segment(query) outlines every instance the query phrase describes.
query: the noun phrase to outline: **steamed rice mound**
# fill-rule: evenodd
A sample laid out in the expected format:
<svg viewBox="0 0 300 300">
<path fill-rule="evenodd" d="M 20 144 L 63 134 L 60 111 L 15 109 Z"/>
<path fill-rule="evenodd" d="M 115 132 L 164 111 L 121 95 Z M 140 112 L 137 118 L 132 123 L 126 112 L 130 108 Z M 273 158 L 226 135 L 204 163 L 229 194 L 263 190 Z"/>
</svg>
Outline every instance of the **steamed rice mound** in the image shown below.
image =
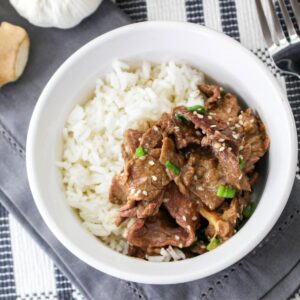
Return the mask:
<svg viewBox="0 0 300 300">
<path fill-rule="evenodd" d="M 82 105 L 76 105 L 69 115 L 63 130 L 64 145 L 62 159 L 58 164 L 62 171 L 66 199 L 70 206 L 76 209 L 85 227 L 93 234 L 98 237 L 111 248 L 126 255 L 128 247 L 125 239 L 128 227 L 135 221 L 125 222 L 118 228 L 114 222 L 119 210 L 118 206 L 108 202 L 108 194 L 111 181 L 113 176 L 121 171 L 123 164 L 121 149 L 124 131 L 129 128 L 141 128 L 144 121 L 155 122 L 165 112 L 169 112 L 173 107 L 181 105 L 187 106 L 201 103 L 203 100 L 199 94 L 198 85 L 204 82 L 204 74 L 188 65 L 171 61 L 160 64 L 152 64 L 148 62 L 142 62 L 133 66 L 123 62 L 117 61 L 112 64 L 112 71 L 97 80 L 93 98 Z M 161 257 L 151 257 L 156 261 L 165 261 L 183 258 L 184 254 L 180 250 L 169 248 L 161 250 Z"/>
</svg>

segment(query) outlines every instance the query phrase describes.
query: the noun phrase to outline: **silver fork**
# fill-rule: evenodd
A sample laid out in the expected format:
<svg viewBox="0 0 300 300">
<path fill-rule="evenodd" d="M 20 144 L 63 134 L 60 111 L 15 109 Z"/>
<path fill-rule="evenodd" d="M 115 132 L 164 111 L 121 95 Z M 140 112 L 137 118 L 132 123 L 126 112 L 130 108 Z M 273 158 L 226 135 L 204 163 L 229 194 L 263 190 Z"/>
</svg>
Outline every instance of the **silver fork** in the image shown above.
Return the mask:
<svg viewBox="0 0 300 300">
<path fill-rule="evenodd" d="M 287 28 L 288 38 L 286 38 L 275 10 L 275 6 L 273 0 L 268 0 L 268 4 L 271 14 L 273 25 L 273 37 L 270 29 L 272 25 L 268 23 L 261 2 L 263 0 L 256 0 L 256 7 L 262 32 L 270 54 L 278 68 L 284 73 L 295 75 L 300 78 L 300 39 L 290 17 L 286 6 L 283 0 L 275 0 L 279 3 L 283 18 Z M 298 25 L 300 28 L 300 7 L 297 0 L 290 0 L 291 5 Z"/>
</svg>

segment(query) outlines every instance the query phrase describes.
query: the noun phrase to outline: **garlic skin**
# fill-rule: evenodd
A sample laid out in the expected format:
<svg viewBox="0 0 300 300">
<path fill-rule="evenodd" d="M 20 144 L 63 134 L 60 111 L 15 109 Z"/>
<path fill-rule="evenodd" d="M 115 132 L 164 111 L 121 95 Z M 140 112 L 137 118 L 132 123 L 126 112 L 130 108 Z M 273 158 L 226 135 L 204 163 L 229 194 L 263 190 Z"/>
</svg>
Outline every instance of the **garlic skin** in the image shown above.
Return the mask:
<svg viewBox="0 0 300 300">
<path fill-rule="evenodd" d="M 77 25 L 85 18 L 94 12 L 98 7 L 103 0 L 33 0 L 10 0 L 10 2 L 20 15 L 27 19 L 31 24 L 41 27 L 55 27 L 65 29 L 73 27 Z"/>
</svg>

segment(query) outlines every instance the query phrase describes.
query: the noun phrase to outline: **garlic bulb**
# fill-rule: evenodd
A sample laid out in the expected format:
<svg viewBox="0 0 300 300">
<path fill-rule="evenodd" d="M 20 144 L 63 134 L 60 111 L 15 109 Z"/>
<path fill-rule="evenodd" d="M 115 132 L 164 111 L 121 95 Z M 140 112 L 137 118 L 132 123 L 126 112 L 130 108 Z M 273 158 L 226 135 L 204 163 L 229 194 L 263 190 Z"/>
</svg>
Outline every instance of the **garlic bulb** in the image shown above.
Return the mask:
<svg viewBox="0 0 300 300">
<path fill-rule="evenodd" d="M 37 26 L 44 27 L 56 27 L 65 29 L 73 27 L 80 23 L 86 17 L 94 12 L 102 1 L 103 0 L 33 0 L 10 0 L 10 2 L 21 16 L 25 18 L 31 23 Z"/>
</svg>

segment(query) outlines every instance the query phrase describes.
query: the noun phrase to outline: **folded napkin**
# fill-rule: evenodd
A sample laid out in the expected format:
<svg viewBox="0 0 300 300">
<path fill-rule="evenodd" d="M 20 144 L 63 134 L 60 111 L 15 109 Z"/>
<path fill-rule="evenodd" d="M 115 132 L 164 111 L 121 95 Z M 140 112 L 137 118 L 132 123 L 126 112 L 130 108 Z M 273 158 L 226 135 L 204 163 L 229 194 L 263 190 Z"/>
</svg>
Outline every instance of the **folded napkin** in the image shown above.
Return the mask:
<svg viewBox="0 0 300 300">
<path fill-rule="evenodd" d="M 300 283 L 300 266 L 299 262 L 300 252 L 300 204 L 298 197 L 300 190 L 300 182 L 296 180 L 289 202 L 276 226 L 262 243 L 253 251 L 238 263 L 219 273 L 204 279 L 182 284 L 161 286 L 138 284 L 117 279 L 98 271 L 87 265 L 69 252 L 51 233 L 40 216 L 33 201 L 28 185 L 25 166 L 25 150 L 26 134 L 31 114 L 38 97 L 46 83 L 57 68 L 66 58 L 81 46 L 98 35 L 112 29 L 131 22 L 108 0 L 104 0 L 98 11 L 89 18 L 83 21 L 79 26 L 69 30 L 45 29 L 32 26 L 25 20 L 19 17 L 7 1 L 0 1 L 0 19 L 8 21 L 22 26 L 27 30 L 31 38 L 31 51 L 28 65 L 23 75 L 18 82 L 3 87 L 0 91 L 0 201 L 20 222 L 51 257 L 55 263 L 80 290 L 86 299 L 175 299 L 260 299 L 287 299 L 296 289 Z"/>
</svg>

